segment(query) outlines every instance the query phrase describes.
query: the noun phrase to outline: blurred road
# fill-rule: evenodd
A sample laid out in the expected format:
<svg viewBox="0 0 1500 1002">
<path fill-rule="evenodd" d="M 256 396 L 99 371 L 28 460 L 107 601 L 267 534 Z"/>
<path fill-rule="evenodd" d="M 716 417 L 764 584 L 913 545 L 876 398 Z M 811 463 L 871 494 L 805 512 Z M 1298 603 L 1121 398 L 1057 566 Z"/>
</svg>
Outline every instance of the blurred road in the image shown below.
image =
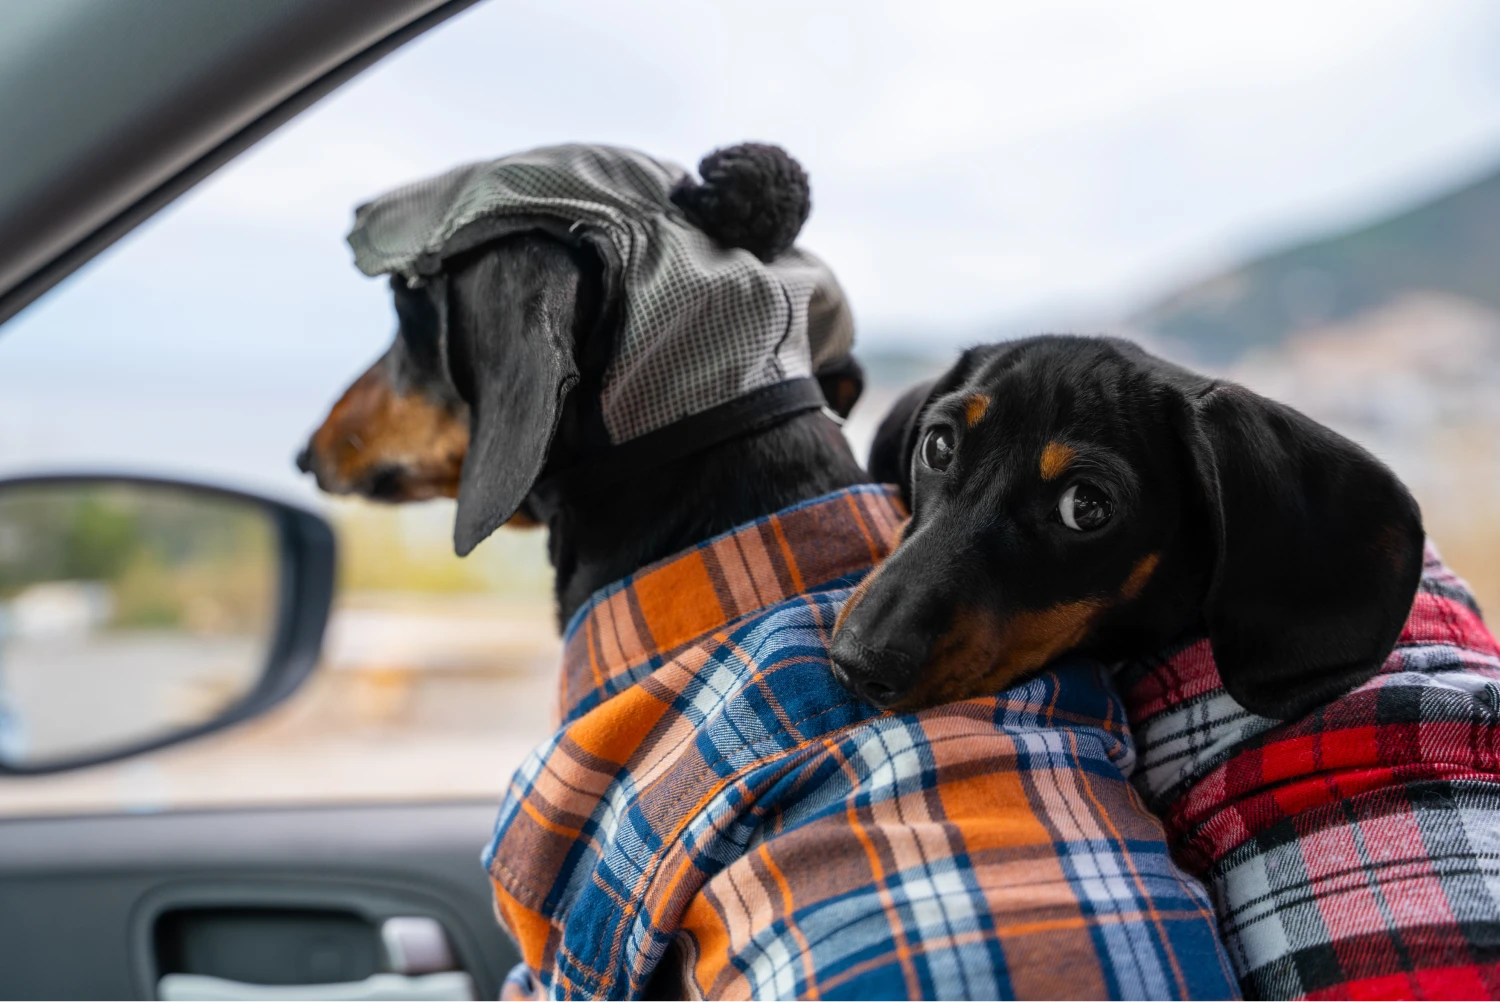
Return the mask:
<svg viewBox="0 0 1500 1002">
<path fill-rule="evenodd" d="M 497 801 L 524 756 L 550 732 L 559 647 L 549 601 L 502 600 L 482 595 L 356 595 L 343 597 L 329 626 L 324 661 L 303 689 L 270 716 L 187 745 L 121 763 L 52 777 L 0 780 L 0 815 L 304 803 L 439 799 Z M 245 652 L 219 642 L 133 638 L 139 642 L 93 649 L 11 652 L 5 667 L 16 693 L 61 720 L 46 738 L 55 744 L 102 732 L 105 721 L 173 710 L 202 710 L 231 659 Z"/>
</svg>

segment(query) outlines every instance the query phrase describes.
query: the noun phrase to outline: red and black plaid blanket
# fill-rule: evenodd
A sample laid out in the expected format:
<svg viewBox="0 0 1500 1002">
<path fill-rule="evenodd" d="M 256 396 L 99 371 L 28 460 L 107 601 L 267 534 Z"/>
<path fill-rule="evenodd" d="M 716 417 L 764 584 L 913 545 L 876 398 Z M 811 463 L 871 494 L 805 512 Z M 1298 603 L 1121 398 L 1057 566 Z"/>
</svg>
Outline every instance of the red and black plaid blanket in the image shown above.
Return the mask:
<svg viewBox="0 0 1500 1002">
<path fill-rule="evenodd" d="M 1500 653 L 1469 592 L 1429 548 L 1421 588 L 1397 648 L 1371 681 L 1302 720 L 1280 722 L 1254 716 L 1235 703 L 1223 690 L 1206 640 L 1197 640 L 1149 661 L 1127 665 L 1116 678 L 1129 710 L 1140 759 L 1133 781 L 1165 823 L 1175 859 L 1205 882 L 1214 900 L 1224 942 L 1247 996 L 1270 998 L 1500 998 Z"/>
</svg>

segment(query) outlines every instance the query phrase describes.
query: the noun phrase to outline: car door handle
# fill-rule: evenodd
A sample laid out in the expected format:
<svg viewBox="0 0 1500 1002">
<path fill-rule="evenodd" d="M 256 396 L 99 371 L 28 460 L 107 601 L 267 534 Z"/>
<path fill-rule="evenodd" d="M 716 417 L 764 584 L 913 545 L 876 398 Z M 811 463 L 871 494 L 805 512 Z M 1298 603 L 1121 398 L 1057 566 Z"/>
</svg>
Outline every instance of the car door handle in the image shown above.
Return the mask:
<svg viewBox="0 0 1500 1002">
<path fill-rule="evenodd" d="M 471 1002 L 476 998 L 474 982 L 468 973 L 463 971 L 445 971 L 417 976 L 379 972 L 361 981 L 295 985 L 271 985 L 242 982 L 206 975 L 175 973 L 164 975 L 158 983 L 157 997 L 164 1002 L 280 1002 L 284 1000 L 307 1000 L 311 1002 L 377 1002 L 407 1000 L 419 1002 L 439 1002 L 443 1000 L 461 1000 Z"/>
</svg>

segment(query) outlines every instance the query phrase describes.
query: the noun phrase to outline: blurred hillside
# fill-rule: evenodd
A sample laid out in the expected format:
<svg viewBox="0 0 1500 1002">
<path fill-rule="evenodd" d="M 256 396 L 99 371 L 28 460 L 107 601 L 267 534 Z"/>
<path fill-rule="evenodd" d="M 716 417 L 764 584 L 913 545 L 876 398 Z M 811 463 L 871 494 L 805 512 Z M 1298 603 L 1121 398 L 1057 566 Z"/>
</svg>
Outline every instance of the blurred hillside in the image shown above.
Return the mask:
<svg viewBox="0 0 1500 1002">
<path fill-rule="evenodd" d="M 1343 232 L 1268 254 L 1228 271 L 1194 283 L 1153 304 L 1131 319 L 1131 324 L 1200 361 L 1222 365 L 1232 363 L 1253 349 L 1273 347 L 1307 329 L 1343 322 L 1415 291 L 1438 292 L 1500 310 L 1500 169 L 1487 176 L 1425 202 Z"/>
</svg>

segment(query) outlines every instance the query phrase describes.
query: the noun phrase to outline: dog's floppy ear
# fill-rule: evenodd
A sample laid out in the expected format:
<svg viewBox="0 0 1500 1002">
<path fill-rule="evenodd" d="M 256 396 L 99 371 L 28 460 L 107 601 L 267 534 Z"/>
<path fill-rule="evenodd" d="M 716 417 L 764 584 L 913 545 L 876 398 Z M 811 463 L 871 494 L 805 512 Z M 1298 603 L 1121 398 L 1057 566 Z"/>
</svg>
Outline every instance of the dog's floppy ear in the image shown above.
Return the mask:
<svg viewBox="0 0 1500 1002">
<path fill-rule="evenodd" d="M 867 466 L 871 479 L 878 483 L 894 483 L 899 486 L 902 498 L 910 511 L 911 503 L 911 460 L 915 444 L 916 432 L 921 413 L 933 395 L 939 381 L 934 379 L 925 381 L 912 387 L 901 396 L 883 419 L 874 437 Z"/>
<path fill-rule="evenodd" d="M 1186 399 L 1185 435 L 1206 505 L 1215 551 L 1215 568 L 1203 610 L 1213 650 L 1225 688 L 1244 707 L 1267 718 L 1297 717 L 1373 676 L 1392 649 L 1407 619 L 1421 573 L 1424 537 L 1418 505 L 1394 474 L 1361 447 L 1293 410 L 1232 384 L 1218 384 Z"/>
<path fill-rule="evenodd" d="M 456 387 L 470 406 L 470 441 L 461 472 L 454 532 L 455 551 L 463 557 L 514 514 L 530 491 L 546 461 L 566 396 L 580 377 L 573 353 L 580 269 L 562 243 L 546 237 L 531 235 L 504 240 L 458 262 L 449 273 L 447 298 L 450 367 Z"/>
</svg>

